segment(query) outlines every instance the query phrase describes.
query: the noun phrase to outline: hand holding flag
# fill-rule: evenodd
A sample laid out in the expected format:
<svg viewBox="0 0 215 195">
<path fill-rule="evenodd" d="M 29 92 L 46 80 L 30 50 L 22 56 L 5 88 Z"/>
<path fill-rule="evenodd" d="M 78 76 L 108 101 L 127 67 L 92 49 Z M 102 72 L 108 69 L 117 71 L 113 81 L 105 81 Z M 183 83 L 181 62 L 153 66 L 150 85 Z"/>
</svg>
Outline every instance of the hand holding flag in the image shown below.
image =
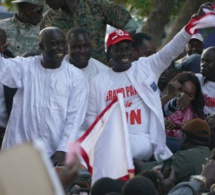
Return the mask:
<svg viewBox="0 0 215 195">
<path fill-rule="evenodd" d="M 213 27 L 215 27 L 215 4 L 209 3 L 207 3 L 202 5 L 196 15 L 195 13 L 192 18 L 189 22 L 185 27 L 186 32 L 192 35 L 197 33 L 198 29 Z"/>
</svg>

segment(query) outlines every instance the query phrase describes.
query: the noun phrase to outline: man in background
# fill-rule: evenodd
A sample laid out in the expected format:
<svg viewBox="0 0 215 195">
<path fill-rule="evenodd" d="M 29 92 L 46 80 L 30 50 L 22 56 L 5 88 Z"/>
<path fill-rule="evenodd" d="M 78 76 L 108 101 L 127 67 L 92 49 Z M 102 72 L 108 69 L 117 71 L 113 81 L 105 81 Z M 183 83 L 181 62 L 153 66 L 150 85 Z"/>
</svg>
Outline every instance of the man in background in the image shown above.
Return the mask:
<svg viewBox="0 0 215 195">
<path fill-rule="evenodd" d="M 106 25 L 108 24 L 116 28 L 119 28 L 125 30 L 130 33 L 135 32 L 138 26 L 134 19 L 131 16 L 128 11 L 119 5 L 105 0 L 71 0 L 46 0 L 46 2 L 50 8 L 44 16 L 44 18 L 41 24 L 41 29 L 50 26 L 55 26 L 63 30 L 65 34 L 73 27 L 78 27 L 82 28 L 87 29 L 91 36 L 92 46 L 92 57 L 100 61 L 105 64 L 107 64 L 107 59 L 106 59 L 104 43 L 105 43 Z"/>
<path fill-rule="evenodd" d="M 17 5 L 17 11 L 13 17 L 1 20 L 0 23 L 1 28 L 5 30 L 7 35 L 7 42 L 11 44 L 10 45 L 7 49 L 15 56 L 21 56 L 23 53 L 28 52 L 33 52 L 39 54 L 38 39 L 39 32 L 40 30 L 38 25 L 42 19 L 43 15 L 42 16 L 43 12 L 44 0 L 16 0 L 11 2 Z"/>
</svg>

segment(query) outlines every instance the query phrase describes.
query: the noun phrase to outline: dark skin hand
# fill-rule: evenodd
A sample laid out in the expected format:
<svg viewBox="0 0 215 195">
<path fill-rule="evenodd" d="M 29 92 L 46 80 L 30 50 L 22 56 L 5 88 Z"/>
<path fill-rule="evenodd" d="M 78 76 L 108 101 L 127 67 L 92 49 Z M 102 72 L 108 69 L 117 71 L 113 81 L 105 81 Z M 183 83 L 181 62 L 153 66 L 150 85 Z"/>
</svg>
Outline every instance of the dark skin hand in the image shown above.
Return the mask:
<svg viewBox="0 0 215 195">
<path fill-rule="evenodd" d="M 166 119 L 165 120 L 165 129 L 170 130 L 174 130 L 176 125 L 175 124 L 175 123 Z"/>
<path fill-rule="evenodd" d="M 179 110 L 185 110 L 189 104 L 189 99 L 188 95 L 184 93 L 180 93 L 177 98 L 177 100 L 176 105 Z"/>
<path fill-rule="evenodd" d="M 209 2 L 202 4 L 199 9 L 197 13 L 192 15 L 192 18 L 196 18 L 204 14 L 203 8 L 206 8 L 210 10 L 213 10 L 211 6 L 212 4 L 215 5 L 213 3 Z"/>
<path fill-rule="evenodd" d="M 169 191 L 174 187 L 175 183 L 175 171 L 173 167 L 171 167 L 171 170 L 169 176 L 166 178 L 164 178 L 162 173 L 161 170 L 162 166 L 157 166 L 152 169 L 156 171 L 157 171 L 157 172 L 159 176 L 159 189 L 160 195 L 164 195 L 168 194 Z"/>
<path fill-rule="evenodd" d="M 4 45 L 0 45 L 0 53 L 3 53 L 5 50 L 10 44 L 11 43 L 5 43 Z"/>
<path fill-rule="evenodd" d="M 173 98 L 177 96 L 180 91 L 182 87 L 180 83 L 178 82 L 170 82 L 168 85 L 168 91 L 166 95 L 165 95 L 161 98 L 162 106 L 163 106 L 169 101 Z"/>
<path fill-rule="evenodd" d="M 210 188 L 213 183 L 214 185 L 215 181 L 215 160 L 211 159 L 213 160 L 210 160 L 204 165 L 203 170 L 201 174 L 201 175 L 205 177 L 207 181 L 207 187 Z"/>
<path fill-rule="evenodd" d="M 63 187 L 65 188 L 63 189 L 66 189 L 68 185 L 72 182 L 78 177 L 80 169 L 80 161 L 78 156 L 76 155 L 74 158 L 73 162 L 69 163 L 71 164 L 66 165 L 61 169 L 63 170 L 59 172 L 59 177 Z"/>
<path fill-rule="evenodd" d="M 63 166 L 65 161 L 66 153 L 66 152 L 61 151 L 57 151 L 51 156 L 51 160 L 54 166 Z"/>
</svg>

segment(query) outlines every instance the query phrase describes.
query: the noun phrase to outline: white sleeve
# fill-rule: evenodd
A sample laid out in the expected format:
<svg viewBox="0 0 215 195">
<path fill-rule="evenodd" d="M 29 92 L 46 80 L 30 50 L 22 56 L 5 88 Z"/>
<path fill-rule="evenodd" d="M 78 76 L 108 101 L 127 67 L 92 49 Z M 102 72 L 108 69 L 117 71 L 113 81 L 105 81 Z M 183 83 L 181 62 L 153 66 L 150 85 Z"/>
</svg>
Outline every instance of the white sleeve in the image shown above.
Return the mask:
<svg viewBox="0 0 215 195">
<path fill-rule="evenodd" d="M 24 69 L 25 63 L 25 58 L 18 57 L 9 59 L 5 59 L 4 57 L 0 56 L 0 81 L 5 85 L 12 88 L 22 88 L 23 86 L 23 81 L 22 81 Z"/>
<path fill-rule="evenodd" d="M 97 79 L 92 79 L 90 86 L 89 94 L 89 98 L 87 110 L 85 119 L 84 124 L 84 128 L 87 129 L 90 127 L 90 126 L 94 121 L 98 115 L 99 113 L 98 114 L 98 109 L 99 109 L 97 105 L 97 96 L 99 96 L 99 94 L 97 94 L 97 90 L 96 90 L 97 88 L 96 87 Z"/>
<path fill-rule="evenodd" d="M 67 146 L 68 142 L 75 142 L 78 136 L 78 132 L 80 129 L 80 127 L 84 120 L 86 112 L 88 99 L 88 85 L 86 80 L 82 72 L 80 72 L 78 76 L 78 77 L 75 78 L 76 82 L 71 91 L 71 93 L 68 104 L 67 115 L 67 119 L 66 117 L 64 132 L 62 133 L 62 137 L 58 147 L 57 151 L 67 151 Z"/>
<path fill-rule="evenodd" d="M 155 77 L 154 79 L 158 80 L 161 74 L 164 70 L 168 68 L 171 63 L 178 55 L 182 53 L 188 41 L 190 40 L 191 36 L 186 32 L 184 28 L 161 50 L 155 54 L 147 58 L 147 60 L 150 65 L 151 70 Z"/>
</svg>

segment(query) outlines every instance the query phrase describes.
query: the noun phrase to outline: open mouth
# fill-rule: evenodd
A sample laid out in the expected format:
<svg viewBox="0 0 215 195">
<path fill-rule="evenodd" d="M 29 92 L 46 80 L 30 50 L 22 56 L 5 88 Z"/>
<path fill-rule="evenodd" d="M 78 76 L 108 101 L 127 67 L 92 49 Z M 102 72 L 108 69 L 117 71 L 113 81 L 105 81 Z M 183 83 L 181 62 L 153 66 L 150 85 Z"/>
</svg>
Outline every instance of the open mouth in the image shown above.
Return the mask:
<svg viewBox="0 0 215 195">
<path fill-rule="evenodd" d="M 82 61 L 86 61 L 87 59 L 87 57 L 85 56 L 81 56 L 78 58 Z"/>
<path fill-rule="evenodd" d="M 128 58 L 124 58 L 120 60 L 124 63 L 129 63 L 130 61 L 130 59 Z"/>
<path fill-rule="evenodd" d="M 60 58 L 64 57 L 64 53 L 58 53 L 54 55 L 58 58 Z"/>
</svg>

